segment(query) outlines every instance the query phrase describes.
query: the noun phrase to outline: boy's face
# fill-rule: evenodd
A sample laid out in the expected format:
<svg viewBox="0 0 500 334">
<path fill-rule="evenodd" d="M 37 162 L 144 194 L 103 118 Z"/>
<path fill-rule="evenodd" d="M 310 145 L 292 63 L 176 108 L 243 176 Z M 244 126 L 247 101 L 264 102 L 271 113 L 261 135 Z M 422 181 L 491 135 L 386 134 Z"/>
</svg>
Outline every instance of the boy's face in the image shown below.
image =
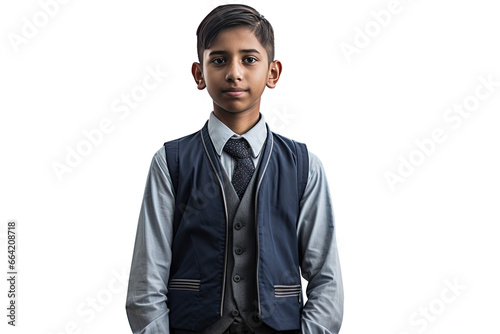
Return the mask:
<svg viewBox="0 0 500 334">
<path fill-rule="evenodd" d="M 221 30 L 210 48 L 205 50 L 203 56 L 203 71 L 199 63 L 194 63 L 192 71 L 199 90 L 206 88 L 214 103 L 214 111 L 216 115 L 240 113 L 245 112 L 258 114 L 260 109 L 260 99 L 265 87 L 274 88 L 281 72 L 281 63 L 276 60 L 269 67 L 267 52 L 249 28 L 242 26 Z"/>
</svg>

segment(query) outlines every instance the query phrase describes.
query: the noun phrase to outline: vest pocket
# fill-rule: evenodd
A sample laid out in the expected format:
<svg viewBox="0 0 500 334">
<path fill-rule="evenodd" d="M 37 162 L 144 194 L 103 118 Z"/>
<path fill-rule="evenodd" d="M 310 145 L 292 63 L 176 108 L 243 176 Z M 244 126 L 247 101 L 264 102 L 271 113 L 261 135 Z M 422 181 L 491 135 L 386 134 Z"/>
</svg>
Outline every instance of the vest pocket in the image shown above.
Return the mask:
<svg viewBox="0 0 500 334">
<path fill-rule="evenodd" d="M 169 289 L 172 290 L 181 290 L 194 291 L 198 291 L 200 290 L 201 280 L 191 279 L 171 279 L 169 283 Z"/>
<path fill-rule="evenodd" d="M 294 297 L 300 296 L 301 290 L 301 285 L 274 285 L 275 298 L 276 297 L 287 297 L 296 296 Z"/>
</svg>

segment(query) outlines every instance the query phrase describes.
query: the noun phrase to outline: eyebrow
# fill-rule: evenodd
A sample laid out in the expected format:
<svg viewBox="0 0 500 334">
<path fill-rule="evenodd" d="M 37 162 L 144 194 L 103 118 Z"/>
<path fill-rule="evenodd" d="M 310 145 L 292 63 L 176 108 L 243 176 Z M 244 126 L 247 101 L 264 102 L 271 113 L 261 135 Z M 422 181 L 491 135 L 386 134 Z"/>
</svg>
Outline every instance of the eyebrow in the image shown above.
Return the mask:
<svg viewBox="0 0 500 334">
<path fill-rule="evenodd" d="M 258 50 L 254 49 L 243 49 L 239 50 L 239 53 L 256 53 L 260 54 L 260 52 Z M 221 50 L 218 50 L 210 52 L 209 56 L 216 55 L 223 55 L 228 53 L 227 51 Z"/>
</svg>

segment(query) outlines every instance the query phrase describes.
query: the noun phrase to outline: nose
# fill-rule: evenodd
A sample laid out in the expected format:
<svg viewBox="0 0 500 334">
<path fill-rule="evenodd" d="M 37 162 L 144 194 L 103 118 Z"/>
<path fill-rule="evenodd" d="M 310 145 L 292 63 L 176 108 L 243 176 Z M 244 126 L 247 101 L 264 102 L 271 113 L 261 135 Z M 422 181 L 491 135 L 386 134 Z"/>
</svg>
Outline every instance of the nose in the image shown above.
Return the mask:
<svg viewBox="0 0 500 334">
<path fill-rule="evenodd" d="M 242 70 L 241 65 L 237 60 L 233 60 L 228 64 L 227 68 L 226 79 L 228 81 L 232 81 L 241 80 L 243 75 L 242 74 Z"/>
</svg>

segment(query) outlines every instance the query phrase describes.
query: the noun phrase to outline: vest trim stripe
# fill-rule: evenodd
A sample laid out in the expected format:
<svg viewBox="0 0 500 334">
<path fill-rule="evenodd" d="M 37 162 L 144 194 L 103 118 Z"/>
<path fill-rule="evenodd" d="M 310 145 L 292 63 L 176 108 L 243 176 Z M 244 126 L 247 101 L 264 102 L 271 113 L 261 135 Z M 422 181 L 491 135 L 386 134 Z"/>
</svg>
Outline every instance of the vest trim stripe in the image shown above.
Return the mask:
<svg viewBox="0 0 500 334">
<path fill-rule="evenodd" d="M 181 290 L 198 291 L 200 290 L 201 280 L 195 279 L 171 279 L 169 283 L 169 289 Z"/>
<path fill-rule="evenodd" d="M 259 224 L 256 220 L 256 260 L 257 258 L 256 265 L 256 276 L 257 298 L 257 306 L 258 310 L 257 313 L 260 318 L 261 314 L 260 292 L 259 285 L 259 270 L 260 256 L 259 233 Z M 255 217 L 258 217 L 258 197 L 260 186 L 269 163 L 273 149 L 274 144 L 274 140 L 272 134 L 270 137 L 269 132 L 270 132 L 269 128 L 266 123 L 268 134 L 268 138 L 270 138 L 270 147 L 269 152 L 267 156 L 267 160 L 257 185 L 255 197 Z"/>
<path fill-rule="evenodd" d="M 301 291 L 301 285 L 274 285 L 275 297 L 281 298 L 284 297 L 299 296 L 299 295 Z"/>
<path fill-rule="evenodd" d="M 223 309 L 225 292 L 226 280 L 227 263 L 228 243 L 228 218 L 227 205 L 224 191 L 222 182 L 211 158 L 206 145 L 203 133 L 203 129 L 201 129 L 200 134 L 203 144 L 205 151 L 219 183 L 221 191 L 224 204 L 225 216 L 225 225 L 226 229 L 225 234 L 225 246 L 224 263 L 223 280 L 221 298 L 220 313 L 220 317 L 224 316 L 223 315 Z"/>
</svg>

